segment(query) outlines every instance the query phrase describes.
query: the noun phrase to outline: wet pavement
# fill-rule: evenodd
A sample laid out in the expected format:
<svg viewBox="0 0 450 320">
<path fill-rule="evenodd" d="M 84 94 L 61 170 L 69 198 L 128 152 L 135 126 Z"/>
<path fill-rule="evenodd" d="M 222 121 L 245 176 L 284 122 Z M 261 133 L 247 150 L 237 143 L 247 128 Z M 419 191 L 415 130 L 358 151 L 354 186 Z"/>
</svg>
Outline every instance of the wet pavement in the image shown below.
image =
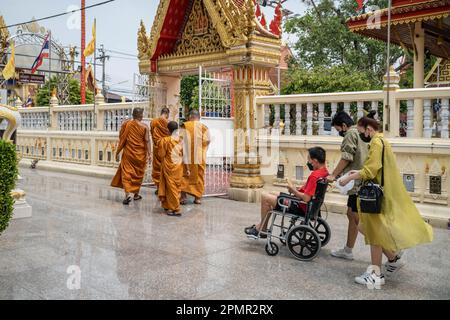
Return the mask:
<svg viewBox="0 0 450 320">
<path fill-rule="evenodd" d="M 278 256 L 270 257 L 265 253 L 264 243 L 247 239 L 243 233 L 243 228 L 257 222 L 259 215 L 259 205 L 237 202 L 219 198 L 206 198 L 201 206 L 190 204 L 185 207 L 182 218 L 164 216 L 152 189 L 143 189 L 143 201 L 131 203 L 129 207 L 122 206 L 122 191 L 109 187 L 109 180 L 25 169 L 20 169 L 23 177 L 22 187 L 27 193 L 27 199 L 33 208 L 33 218 L 13 221 L 10 226 L 0 237 L 0 299 L 450 299 L 450 231 L 436 228 L 434 243 L 407 250 L 404 257 L 407 263 L 393 279 L 388 279 L 382 290 L 370 290 L 354 283 L 353 278 L 363 272 L 369 264 L 369 249 L 360 236 L 354 251 L 355 261 L 346 261 L 330 257 L 330 250 L 341 246 L 345 242 L 347 217 L 336 214 L 328 213 L 328 221 L 332 229 L 331 241 L 312 262 L 301 262 L 293 258 L 286 247 L 281 247 Z"/>
</svg>

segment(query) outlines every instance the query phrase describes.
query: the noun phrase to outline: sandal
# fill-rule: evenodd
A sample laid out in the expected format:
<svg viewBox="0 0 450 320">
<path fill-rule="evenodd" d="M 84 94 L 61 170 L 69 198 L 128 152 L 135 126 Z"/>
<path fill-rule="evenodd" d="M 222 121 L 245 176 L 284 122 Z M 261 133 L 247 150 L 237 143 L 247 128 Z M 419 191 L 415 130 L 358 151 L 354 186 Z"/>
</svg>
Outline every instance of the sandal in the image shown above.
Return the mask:
<svg viewBox="0 0 450 320">
<path fill-rule="evenodd" d="M 125 205 L 129 205 L 129 204 L 132 200 L 132 198 L 133 197 L 129 196 L 123 200 L 123 204 Z"/>
<path fill-rule="evenodd" d="M 140 195 L 135 196 L 137 195 L 135 195 L 133 199 L 133 200 L 137 201 L 142 199 L 142 196 Z"/>
<path fill-rule="evenodd" d="M 182 199 L 184 200 L 180 200 L 180 204 L 182 205 L 186 205 L 187 203 L 187 199 Z"/>
<path fill-rule="evenodd" d="M 202 200 L 196 199 L 194 202 L 194 204 L 201 205 L 202 204 L 201 201 Z"/>
<path fill-rule="evenodd" d="M 169 215 L 167 216 L 177 217 L 181 217 L 182 214 L 178 212 L 169 212 L 165 214 Z"/>
</svg>

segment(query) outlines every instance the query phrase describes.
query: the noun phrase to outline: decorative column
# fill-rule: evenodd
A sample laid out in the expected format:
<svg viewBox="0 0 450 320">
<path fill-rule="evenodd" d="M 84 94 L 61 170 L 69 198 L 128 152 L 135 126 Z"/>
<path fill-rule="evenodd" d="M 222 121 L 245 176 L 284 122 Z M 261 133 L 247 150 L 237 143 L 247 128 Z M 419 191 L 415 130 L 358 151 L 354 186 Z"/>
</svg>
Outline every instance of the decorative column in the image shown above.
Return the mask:
<svg viewBox="0 0 450 320">
<path fill-rule="evenodd" d="M 407 137 L 410 138 L 414 136 L 414 100 L 407 100 Z"/>
<path fill-rule="evenodd" d="M 97 93 L 95 97 L 95 102 L 96 108 L 94 116 L 96 119 L 95 124 L 96 122 L 96 128 L 93 128 L 98 131 L 102 131 L 105 130 L 104 127 L 105 126 L 104 121 L 104 111 L 102 107 L 105 103 L 105 100 L 101 90 L 97 90 Z"/>
<path fill-rule="evenodd" d="M 431 105 L 431 101 L 430 99 L 426 99 L 425 101 L 424 99 L 423 114 L 423 137 L 426 138 L 431 138 L 432 136 L 432 116 Z"/>
<path fill-rule="evenodd" d="M 324 103 L 319 103 L 318 107 L 319 111 L 318 117 L 319 125 L 319 135 L 324 135 Z"/>
<path fill-rule="evenodd" d="M 311 103 L 307 103 L 307 134 L 308 136 L 312 136 L 313 134 L 313 104 Z"/>
<path fill-rule="evenodd" d="M 297 105 L 296 103 L 296 135 L 302 135 L 302 105 L 298 103 Z"/>
<path fill-rule="evenodd" d="M 235 113 L 234 136 L 234 161 L 233 172 L 230 181 L 230 188 L 229 193 L 231 198 L 237 200 L 251 202 L 256 201 L 256 194 L 253 190 L 264 187 L 264 182 L 261 176 L 260 165 L 260 159 L 257 153 L 257 131 L 255 117 L 255 97 L 267 95 L 271 94 L 271 88 L 269 78 L 269 69 L 265 67 L 259 67 L 251 65 L 238 65 L 233 66 L 234 78 L 234 93 Z M 273 126 L 275 133 L 279 128 L 280 115 L 279 105 L 275 105 L 275 121 Z M 258 82 L 252 81 L 256 74 L 261 74 L 262 78 Z M 267 112 L 267 118 L 270 114 L 270 108 Z"/>
<path fill-rule="evenodd" d="M 52 94 L 49 104 L 49 126 L 50 130 L 58 130 L 58 114 L 54 109 L 59 106 L 59 102 L 56 93 L 56 91 L 55 90 Z"/>
<path fill-rule="evenodd" d="M 384 85 L 383 89 L 384 93 L 383 123 L 384 128 L 383 132 L 386 137 L 399 137 L 400 135 L 399 128 L 400 130 L 400 111 L 399 104 L 396 99 L 395 94 L 399 87 L 400 76 L 391 65 L 389 72 L 389 76 L 390 80 L 389 89 L 387 86 L 387 73 L 384 77 Z"/>
<path fill-rule="evenodd" d="M 441 138 L 445 139 L 449 139 L 449 100 L 450 99 L 446 98 L 441 100 Z"/>
<path fill-rule="evenodd" d="M 415 22 L 414 31 L 414 40 L 415 50 L 413 50 L 414 54 L 414 88 L 424 88 L 424 79 L 425 77 L 424 72 L 425 50 L 425 35 L 424 30 L 422 26 L 422 22 Z M 414 99 L 414 116 L 415 118 L 414 135 L 415 138 L 421 138 L 423 135 L 423 130 L 424 126 L 423 122 L 424 118 L 423 100 L 419 99 Z"/>
<path fill-rule="evenodd" d="M 337 112 L 337 102 L 332 102 L 331 105 L 331 118 L 333 119 Z M 338 133 L 336 129 L 332 126 L 331 131 L 333 136 L 338 136 Z"/>
</svg>

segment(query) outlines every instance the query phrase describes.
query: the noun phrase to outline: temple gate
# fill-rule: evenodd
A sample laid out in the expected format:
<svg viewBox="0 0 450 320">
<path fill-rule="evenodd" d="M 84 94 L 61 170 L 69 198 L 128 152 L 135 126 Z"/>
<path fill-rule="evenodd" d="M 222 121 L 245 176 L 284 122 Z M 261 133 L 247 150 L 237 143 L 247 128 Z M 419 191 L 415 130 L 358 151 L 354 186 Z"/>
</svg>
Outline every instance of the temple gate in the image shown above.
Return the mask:
<svg viewBox="0 0 450 320">
<path fill-rule="evenodd" d="M 229 193 L 230 197 L 237 200 L 254 201 L 257 195 L 256 190 L 263 187 L 264 183 L 260 175 L 260 161 L 257 154 L 256 143 L 256 112 L 255 97 L 273 94 L 273 85 L 269 78 L 269 72 L 279 64 L 281 43 L 281 7 L 277 7 L 275 18 L 268 28 L 254 0 L 161 0 L 149 36 L 142 22 L 138 34 L 139 64 L 141 74 L 148 75 L 152 81 L 163 83 L 166 91 L 165 104 L 174 111 L 179 109 L 180 80 L 183 75 L 197 73 L 199 69 L 208 70 L 225 68 L 229 70 L 233 90 L 229 97 L 223 99 L 233 101 L 234 109 L 230 106 L 229 110 L 219 110 L 217 106 L 206 103 L 217 98 L 210 99 L 203 93 L 199 93 L 200 106 L 203 118 L 210 129 L 214 129 L 213 118 L 233 119 L 233 162 Z M 151 113 L 154 117 L 162 106 L 150 100 Z"/>
</svg>

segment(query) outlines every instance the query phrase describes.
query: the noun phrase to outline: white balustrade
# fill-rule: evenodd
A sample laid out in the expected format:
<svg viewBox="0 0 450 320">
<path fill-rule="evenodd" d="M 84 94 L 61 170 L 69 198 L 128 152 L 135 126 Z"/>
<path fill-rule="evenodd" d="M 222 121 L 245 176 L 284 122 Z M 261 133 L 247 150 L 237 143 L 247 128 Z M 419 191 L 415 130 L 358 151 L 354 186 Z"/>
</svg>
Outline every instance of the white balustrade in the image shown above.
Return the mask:
<svg viewBox="0 0 450 320">
<path fill-rule="evenodd" d="M 414 100 L 408 100 L 407 103 L 407 137 L 413 137 L 414 133 Z"/>
<path fill-rule="evenodd" d="M 307 102 L 307 135 L 309 136 L 313 135 L 313 104 L 309 102 L 308 104 Z"/>
<path fill-rule="evenodd" d="M 346 101 L 348 102 L 344 102 L 344 110 L 346 113 L 350 115 L 351 113 L 350 102 Z"/>
<path fill-rule="evenodd" d="M 432 126 L 431 128 L 432 123 L 432 119 L 431 100 L 429 99 L 425 99 L 424 102 L 423 125 L 424 123 L 423 133 L 423 137 L 426 138 L 431 138 L 432 136 Z"/>
<path fill-rule="evenodd" d="M 296 135 L 302 135 L 302 104 L 298 103 L 296 105 Z"/>
<path fill-rule="evenodd" d="M 441 104 L 440 116 L 441 118 L 441 138 L 445 139 L 449 139 L 449 100 L 447 97 L 446 99 L 442 99 Z"/>
<path fill-rule="evenodd" d="M 357 101 L 357 119 L 361 119 L 364 115 L 364 101 Z"/>
<path fill-rule="evenodd" d="M 49 126 L 49 108 L 44 107 L 42 108 L 37 108 L 19 109 L 22 119 L 20 129 L 31 130 L 46 130 Z"/>
<path fill-rule="evenodd" d="M 274 105 L 274 121 L 273 128 L 275 129 L 279 129 L 280 127 L 280 105 L 278 104 L 276 105 Z"/>
<path fill-rule="evenodd" d="M 318 108 L 318 112 L 319 130 L 319 135 L 323 135 L 325 134 L 324 127 L 324 107 L 325 107 L 324 103 L 319 103 Z"/>
<path fill-rule="evenodd" d="M 290 109 L 291 105 L 289 104 L 285 104 L 284 111 L 285 109 L 285 121 L 284 134 L 286 135 L 290 135 L 291 131 L 290 125 L 291 127 L 290 116 Z"/>
<path fill-rule="evenodd" d="M 259 108 L 262 105 L 274 105 L 276 114 L 274 126 L 279 125 L 279 111 L 276 106 L 285 105 L 296 105 L 295 121 L 296 127 L 295 132 L 290 132 L 291 135 L 301 135 L 302 107 L 305 104 L 307 108 L 306 131 L 307 135 L 337 135 L 334 129 L 325 127 L 326 111 L 325 106 L 331 105 L 331 119 L 339 111 L 338 105 L 343 105 L 343 110 L 355 118 L 360 118 L 364 115 L 365 105 L 370 110 L 378 111 L 378 108 L 384 97 L 383 91 L 365 91 L 361 92 L 348 92 L 316 94 L 304 94 L 280 96 L 256 97 L 256 103 Z M 397 102 L 395 106 L 400 114 L 400 102 L 406 102 L 407 108 L 407 137 L 423 138 L 431 138 L 434 132 L 433 127 L 438 130 L 434 136 L 448 139 L 449 131 L 449 108 L 450 88 L 439 88 L 407 89 L 401 89 L 390 92 Z M 424 100 L 423 113 L 423 127 L 418 130 L 414 128 L 415 124 L 420 122 L 414 119 L 422 116 L 415 111 L 413 103 L 417 100 Z M 436 101 L 440 102 L 440 107 L 437 119 L 433 115 L 432 104 Z M 351 108 L 352 104 L 356 105 L 356 114 L 351 114 Z M 318 120 L 314 114 L 314 110 L 318 110 Z M 414 135 L 422 131 L 423 129 L 423 134 L 418 137 Z M 319 109 L 315 109 L 316 104 Z M 382 121 L 382 117 L 377 117 Z"/>
<path fill-rule="evenodd" d="M 333 119 L 337 112 L 337 104 L 336 102 L 332 102 L 331 105 L 331 119 Z M 332 125 L 331 132 L 333 136 L 338 136 L 338 132 Z"/>
<path fill-rule="evenodd" d="M 270 105 L 267 105 L 267 104 L 263 106 L 264 114 L 264 126 L 265 128 L 269 128 L 270 126 L 270 118 L 271 112 Z"/>
</svg>

